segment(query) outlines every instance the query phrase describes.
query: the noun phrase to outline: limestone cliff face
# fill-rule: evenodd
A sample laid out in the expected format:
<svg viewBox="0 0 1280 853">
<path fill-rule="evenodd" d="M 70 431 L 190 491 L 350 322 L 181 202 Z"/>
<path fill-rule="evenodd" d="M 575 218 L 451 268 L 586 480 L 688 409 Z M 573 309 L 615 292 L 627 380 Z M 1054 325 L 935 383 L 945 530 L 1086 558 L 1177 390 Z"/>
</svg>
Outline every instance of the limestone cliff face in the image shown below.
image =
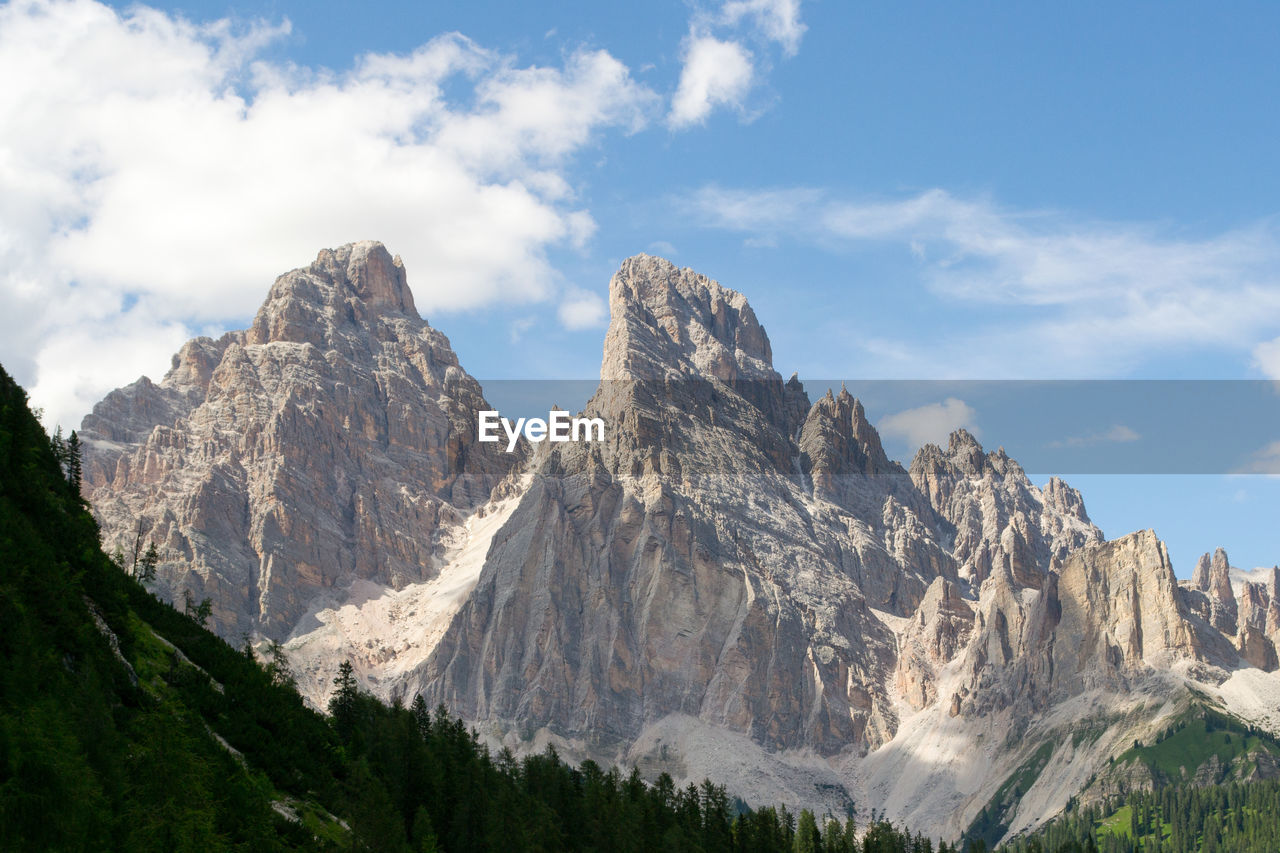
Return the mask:
<svg viewBox="0 0 1280 853">
<path fill-rule="evenodd" d="M 769 748 L 812 747 L 824 753 L 871 748 L 892 736 L 896 720 L 882 676 L 893 668 L 894 636 L 870 608 L 910 613 L 935 577 L 955 572 L 947 554 L 931 538 L 932 516 L 917 518 L 911 507 L 928 507 L 917 495 L 899 503 L 893 494 L 913 491 L 903 469 L 878 456 L 870 467 L 861 461 L 880 441 L 847 394 L 809 406 L 797 382 L 784 383 L 771 366 L 768 339 L 742 295 L 662 260 L 643 256 L 626 261 L 610 285 L 612 320 L 606 339 L 601 385 L 586 410 L 609 424 L 606 443 L 554 446 L 533 459 L 533 485 L 513 515 L 508 539 L 494 545 L 476 588 L 434 653 L 408 685 L 477 719 L 492 719 L 530 731 L 545 727 L 603 750 L 624 748 L 647 726 L 673 714 L 692 717 L 748 734 Z M 856 478 L 827 492 L 820 484 Z"/>
<path fill-rule="evenodd" d="M 496 740 L 533 749 L 551 739 L 577 756 L 667 770 L 698 782 L 705 772 L 749 798 L 841 810 L 850 800 L 954 837 L 1044 743 L 1053 745 L 1052 769 L 1016 809 L 1019 828 L 1048 818 L 1156 722 L 1149 711 L 1205 695 L 1265 698 L 1280 636 L 1280 573 L 1242 575 L 1221 552 L 1204 558 L 1190 583 L 1177 583 L 1165 546 L 1148 530 L 1105 542 L 1076 491 L 1056 477 L 1038 488 L 1002 449 L 988 452 L 965 430 L 919 451 L 908 471 L 887 456 L 862 404 L 843 389 L 822 389 L 814 402 L 796 375 L 784 382 L 773 366 L 769 339 L 744 296 L 692 271 L 643 254 L 625 261 L 613 278 L 600 384 L 584 412 L 606 422 L 604 442 L 544 444 L 510 455 L 476 440 L 476 412 L 489 406 L 442 336 L 418 317 L 402 266 L 378 243 L 323 251 L 313 264 L 280 277 L 248 330 L 188 342 L 161 383 L 143 379 L 108 396 L 84 422 L 86 489 L 112 546 L 130 551 L 138 529 L 162 548 L 159 590 L 180 601 L 184 592 L 213 599 L 216 628 L 235 641 L 247 630 L 285 639 L 305 691 L 320 706 L 337 662 L 348 657 L 378 696 L 441 700 Z M 1083 714 L 1101 734 L 1086 744 L 1072 734 Z"/>
<path fill-rule="evenodd" d="M 321 252 L 312 265 L 279 277 L 248 330 L 189 341 L 174 358 L 170 371 L 158 385 L 145 378 L 106 397 L 84 421 L 86 492 L 103 526 L 108 546 L 130 554 L 140 525 L 142 541 L 156 541 L 162 557 L 157 587 L 179 603 L 185 591 L 212 601 L 214 625 L 228 638 L 255 631 L 281 638 L 296 625 L 316 595 L 360 577 L 396 586 L 430 578 L 451 533 L 509 471 L 514 458 L 476 443 L 476 409 L 484 406 L 480 387 L 459 366 L 446 338 L 418 317 L 402 264 L 377 243 L 366 242 Z"/>
<path fill-rule="evenodd" d="M 1277 646 L 1280 642 L 1280 601 L 1276 600 L 1280 586 L 1280 568 L 1247 572 L 1231 567 L 1226 551 L 1219 547 L 1212 554 L 1206 553 L 1201 556 L 1189 582 L 1183 582 L 1181 592 L 1187 607 L 1201 619 L 1210 623 L 1221 633 L 1232 641 L 1243 659 L 1254 667 L 1270 672 L 1280 668 Z"/>
<path fill-rule="evenodd" d="M 1043 712 L 1054 704 L 1089 691 L 1125 692 L 1153 672 L 1170 670 L 1181 660 L 1230 670 L 1239 659 L 1230 641 L 1186 605 L 1163 543 L 1149 530 L 1071 551 L 1063 563 L 1047 574 L 1039 590 L 1019 589 L 1007 570 L 988 578 L 981 591 L 978 624 L 963 661 L 967 678 L 954 701 L 958 710 L 975 716 L 1001 708 L 1013 708 L 1026 715 Z"/>
</svg>

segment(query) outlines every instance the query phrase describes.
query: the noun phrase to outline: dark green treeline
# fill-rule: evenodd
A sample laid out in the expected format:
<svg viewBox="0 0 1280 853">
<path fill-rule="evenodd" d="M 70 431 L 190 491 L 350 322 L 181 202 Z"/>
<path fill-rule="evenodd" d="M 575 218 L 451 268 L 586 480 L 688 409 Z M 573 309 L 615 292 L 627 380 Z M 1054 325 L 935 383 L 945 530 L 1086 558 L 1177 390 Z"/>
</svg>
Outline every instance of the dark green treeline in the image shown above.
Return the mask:
<svg viewBox="0 0 1280 853">
<path fill-rule="evenodd" d="M 852 822 L 821 822 L 807 812 L 736 807 L 722 788 L 710 783 L 677 789 L 665 775 L 655 784 L 589 763 L 573 769 L 551 752 L 517 760 L 507 751 L 493 757 L 464 725 L 441 709 L 389 707 L 358 691 L 347 667 L 340 674 L 331 717 L 305 707 L 280 657 L 262 665 L 249 649 L 236 650 L 202 627 L 209 607 L 188 602 L 185 614 L 153 597 L 131 574 L 145 575 L 147 559 L 113 560 L 101 552 L 97 527 L 79 496 L 79 441 L 47 437 L 18 385 L 0 368 L 0 748 L 0 850 L 254 851 L 314 850 L 413 851 L 718 851 L 810 853 L 950 853 L 951 849 L 877 821 L 859 838 Z"/>
</svg>

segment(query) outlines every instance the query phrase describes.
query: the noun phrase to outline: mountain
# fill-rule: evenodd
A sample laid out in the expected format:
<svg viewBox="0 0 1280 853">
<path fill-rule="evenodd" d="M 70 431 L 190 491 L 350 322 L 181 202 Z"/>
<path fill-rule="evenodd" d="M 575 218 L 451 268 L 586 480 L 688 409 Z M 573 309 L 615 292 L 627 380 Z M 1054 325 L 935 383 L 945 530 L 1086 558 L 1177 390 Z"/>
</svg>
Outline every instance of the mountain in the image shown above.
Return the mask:
<svg viewBox="0 0 1280 853">
<path fill-rule="evenodd" d="M 460 368 L 446 338 L 418 317 L 401 262 L 377 243 L 365 242 L 320 253 L 313 265 L 278 278 L 249 329 L 186 343 L 159 385 L 145 378 L 108 395 L 83 422 L 86 492 L 105 531 L 107 547 L 130 555 L 139 536 L 156 544 L 165 558 L 158 589 L 178 601 L 183 590 L 211 601 L 214 626 L 227 638 L 255 632 L 276 638 L 287 636 L 320 597 L 354 578 L 397 588 L 432 578 L 471 514 L 519 460 L 476 441 L 476 409 L 487 408 L 478 384 Z"/>
<path fill-rule="evenodd" d="M 28 851 L 335 851 L 379 853 L 494 851 L 698 850 L 710 853 L 789 851 L 804 845 L 840 853 L 900 850 L 914 839 L 883 822 L 865 827 L 860 840 L 851 821 L 818 823 L 808 811 L 796 818 L 772 807 L 749 810 L 710 782 L 678 789 L 667 775 L 652 784 L 592 765 L 572 768 L 550 751 L 516 760 L 510 753 L 491 755 L 461 721 L 416 700 L 409 708 L 385 705 L 357 688 L 349 670 L 339 665 L 336 692 L 327 717 L 307 708 L 292 685 L 279 646 L 259 661 L 250 648 L 237 650 L 202 627 L 201 620 L 160 601 L 97 547 L 99 531 L 75 488 L 75 445 L 47 436 L 27 406 L 26 395 L 0 367 L 0 616 L 0 649 L 6 665 L 0 670 L 0 849 Z"/>
<path fill-rule="evenodd" d="M 1148 530 L 1108 541 L 1090 521 L 1080 494 L 1057 478 L 1038 488 L 1002 449 L 987 453 L 966 431 L 921 449 L 907 468 L 889 459 L 862 405 L 842 388 L 811 399 L 800 381 L 775 372 L 768 337 L 744 296 L 692 271 L 643 254 L 625 261 L 612 280 L 600 385 L 582 413 L 607 424 L 604 441 L 531 444 L 516 455 L 477 440 L 477 412 L 489 406 L 439 334 L 417 317 L 402 267 L 377 243 L 324 251 L 310 267 L 281 276 L 249 330 L 187 344 L 159 386 L 144 379 L 107 397 L 84 423 L 86 490 L 113 548 L 154 540 L 162 552 L 156 588 L 171 599 L 210 597 L 219 631 L 283 640 L 304 694 L 323 707 L 336 660 L 350 659 L 366 686 L 385 699 L 440 701 L 475 725 L 486 742 L 528 752 L 552 743 L 566 755 L 688 779 L 713 778 L 752 802 L 781 801 L 836 813 L 867 809 L 953 839 L 977 824 L 990 840 L 1034 828 L 1074 801 L 1092 802 L 1127 784 L 1156 784 L 1118 775 L 1116 756 L 1214 708 L 1275 730 L 1277 585 L 1233 574 L 1225 554 L 1179 584 L 1162 543 Z"/>
</svg>

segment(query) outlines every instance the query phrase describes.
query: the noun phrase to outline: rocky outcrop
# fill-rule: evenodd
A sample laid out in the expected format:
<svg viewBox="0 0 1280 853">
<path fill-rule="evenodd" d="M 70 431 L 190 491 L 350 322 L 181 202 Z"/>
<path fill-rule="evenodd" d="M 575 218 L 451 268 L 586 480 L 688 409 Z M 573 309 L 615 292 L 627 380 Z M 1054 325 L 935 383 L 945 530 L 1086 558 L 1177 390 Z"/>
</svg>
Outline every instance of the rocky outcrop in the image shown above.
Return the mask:
<svg viewBox="0 0 1280 853">
<path fill-rule="evenodd" d="M 1002 568 L 1009 573 L 1015 586 L 1038 588 L 1050 566 L 1077 548 L 1102 541 L 1102 532 L 1088 520 L 1080 494 L 1057 478 L 1051 479 L 1043 492 L 1032 484 L 1020 465 L 1001 449 L 986 454 L 973 435 L 962 429 L 952 434 L 946 451 L 931 443 L 921 447 L 911 465 L 910 478 L 941 517 L 955 529 L 951 552 L 961 567 L 960 574 L 978 585 Z"/>
<path fill-rule="evenodd" d="M 937 697 L 937 682 L 941 668 L 954 659 L 967 643 L 974 624 L 974 604 L 964 599 L 958 585 L 939 576 L 931 584 L 915 614 L 910 617 L 900 638 L 898 659 L 895 677 L 897 689 L 914 708 L 922 709 L 934 703 Z"/>
<path fill-rule="evenodd" d="M 460 368 L 446 338 L 418 317 L 402 264 L 377 243 L 366 242 L 321 252 L 312 265 L 279 277 L 248 330 L 189 342 L 174 358 L 170 371 L 158 385 L 146 378 L 111 394 L 84 420 L 85 490 L 101 523 L 107 545 L 130 554 L 137 535 L 158 545 L 162 558 L 156 585 L 170 599 L 211 599 L 215 627 L 231 639 L 255 631 L 280 639 L 296 626 L 317 596 L 362 577 L 395 587 L 431 577 L 454 532 L 512 468 L 516 459 L 476 441 L 476 409 L 485 406 L 479 385 Z"/>
<path fill-rule="evenodd" d="M 1272 635 L 1268 635 L 1267 626 L 1271 602 L 1268 590 L 1263 583 L 1244 581 L 1241 588 L 1242 593 L 1238 602 L 1238 627 L 1237 644 L 1242 658 L 1255 667 L 1269 672 L 1278 669 L 1277 654 Z"/>
<path fill-rule="evenodd" d="M 1008 571 L 988 579 L 982 588 L 979 627 L 964 663 L 969 675 L 963 713 L 982 714 L 1004 707 L 1020 708 L 1026 713 L 1037 713 L 1072 696 L 1091 691 L 1123 692 L 1152 672 L 1169 670 L 1180 661 L 1194 662 L 1227 670 L 1235 667 L 1237 654 L 1229 641 L 1186 607 L 1165 547 L 1151 529 L 1072 551 L 1060 567 L 1048 573 L 1040 591 L 1019 590 Z"/>
<path fill-rule="evenodd" d="M 1189 582 L 1184 582 L 1181 592 L 1188 608 L 1232 640 L 1240 655 L 1249 665 L 1270 672 L 1280 667 L 1277 645 L 1280 640 L 1280 605 L 1276 600 L 1276 591 L 1280 581 L 1280 569 L 1244 571 L 1231 567 L 1225 549 L 1219 548 L 1211 555 L 1207 553 L 1201 556 Z"/>
<path fill-rule="evenodd" d="M 1207 592 L 1211 607 L 1211 618 L 1214 625 L 1218 630 L 1229 636 L 1236 634 L 1238 610 L 1231 579 L 1229 561 L 1225 550 L 1218 548 L 1214 553 L 1209 567 Z"/>
</svg>

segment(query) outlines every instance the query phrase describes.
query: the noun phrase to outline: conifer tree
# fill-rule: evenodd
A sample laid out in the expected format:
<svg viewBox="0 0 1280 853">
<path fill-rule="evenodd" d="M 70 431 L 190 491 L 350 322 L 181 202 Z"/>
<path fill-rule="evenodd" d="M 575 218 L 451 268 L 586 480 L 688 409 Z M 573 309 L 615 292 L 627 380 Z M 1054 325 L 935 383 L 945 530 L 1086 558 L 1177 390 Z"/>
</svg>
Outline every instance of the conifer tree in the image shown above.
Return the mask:
<svg viewBox="0 0 1280 853">
<path fill-rule="evenodd" d="M 296 688 L 296 684 L 287 655 L 282 644 L 272 639 L 268 646 L 267 655 L 269 659 L 267 670 L 273 684 L 281 687 Z"/>
<path fill-rule="evenodd" d="M 328 710 L 332 717 L 335 729 L 344 740 L 349 740 L 354 730 L 356 711 L 356 704 L 358 700 L 358 687 L 351 662 L 347 660 L 340 665 L 338 675 L 333 682 L 337 689 L 330 700 Z"/>
<path fill-rule="evenodd" d="M 797 853 L 819 853 L 819 834 L 814 815 L 809 809 L 803 809 L 799 818 L 795 835 L 793 850 Z"/>
<path fill-rule="evenodd" d="M 80 496 L 82 483 L 82 469 L 81 444 L 76 431 L 72 430 L 66 444 L 66 460 L 68 480 L 72 487 L 75 495 Z"/>
<path fill-rule="evenodd" d="M 141 582 L 149 582 L 155 579 L 159 556 L 155 543 L 151 542 L 145 553 L 137 563 L 135 570 L 136 577 Z M 188 603 L 189 607 L 188 612 L 192 612 L 189 600 L 191 594 L 187 591 Z"/>
</svg>

